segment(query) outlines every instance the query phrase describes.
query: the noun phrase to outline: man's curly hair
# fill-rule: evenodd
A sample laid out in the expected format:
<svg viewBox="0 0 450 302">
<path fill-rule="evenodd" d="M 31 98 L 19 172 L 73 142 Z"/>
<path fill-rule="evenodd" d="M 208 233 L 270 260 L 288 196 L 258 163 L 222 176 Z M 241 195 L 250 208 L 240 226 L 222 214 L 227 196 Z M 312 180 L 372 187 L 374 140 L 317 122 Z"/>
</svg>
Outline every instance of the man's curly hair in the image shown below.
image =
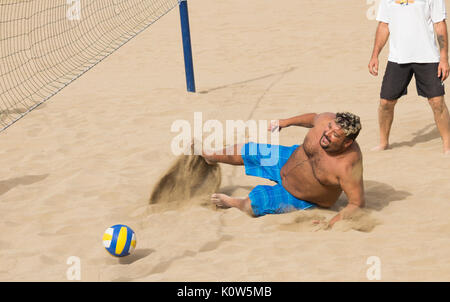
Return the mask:
<svg viewBox="0 0 450 302">
<path fill-rule="evenodd" d="M 336 113 L 336 116 L 335 120 L 336 124 L 340 126 L 343 130 L 347 138 L 350 139 L 355 140 L 359 133 L 361 129 L 361 125 L 360 118 L 357 116 L 349 112 L 338 112 L 340 113 Z"/>
</svg>

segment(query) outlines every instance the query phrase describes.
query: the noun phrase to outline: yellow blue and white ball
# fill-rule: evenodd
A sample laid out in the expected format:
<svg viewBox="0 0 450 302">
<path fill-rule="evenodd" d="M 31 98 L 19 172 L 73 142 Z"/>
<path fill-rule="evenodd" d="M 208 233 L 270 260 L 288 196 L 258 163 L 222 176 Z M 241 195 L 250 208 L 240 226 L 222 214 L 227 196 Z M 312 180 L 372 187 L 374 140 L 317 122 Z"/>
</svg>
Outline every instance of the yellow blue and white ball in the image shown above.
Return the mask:
<svg viewBox="0 0 450 302">
<path fill-rule="evenodd" d="M 118 224 L 108 228 L 104 233 L 103 238 L 103 244 L 106 250 L 112 255 L 118 257 L 126 256 L 132 253 L 136 246 L 136 237 L 134 231 L 129 227 L 125 225 Z"/>
</svg>

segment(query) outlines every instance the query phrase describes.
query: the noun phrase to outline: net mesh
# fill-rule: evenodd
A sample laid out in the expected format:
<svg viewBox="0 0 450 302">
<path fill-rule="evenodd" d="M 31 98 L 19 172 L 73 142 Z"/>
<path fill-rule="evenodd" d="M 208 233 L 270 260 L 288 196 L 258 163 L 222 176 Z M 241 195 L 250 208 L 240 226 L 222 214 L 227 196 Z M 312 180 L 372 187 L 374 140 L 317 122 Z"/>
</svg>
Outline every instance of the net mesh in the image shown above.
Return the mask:
<svg viewBox="0 0 450 302">
<path fill-rule="evenodd" d="M 62 89 L 172 9 L 177 6 L 179 0 L 0 0 L 0 131 L 2 131 Z"/>
</svg>

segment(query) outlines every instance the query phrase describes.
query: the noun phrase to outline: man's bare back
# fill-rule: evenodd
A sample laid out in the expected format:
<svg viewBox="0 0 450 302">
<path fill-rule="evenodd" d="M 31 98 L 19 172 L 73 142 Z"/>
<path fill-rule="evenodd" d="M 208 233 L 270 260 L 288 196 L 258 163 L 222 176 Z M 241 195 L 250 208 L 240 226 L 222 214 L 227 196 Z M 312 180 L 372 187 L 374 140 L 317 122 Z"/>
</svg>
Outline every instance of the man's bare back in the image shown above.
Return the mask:
<svg viewBox="0 0 450 302">
<path fill-rule="evenodd" d="M 361 160 L 361 151 L 356 141 L 346 150 L 342 154 L 332 155 L 328 154 L 320 145 L 319 142 L 327 125 L 336 117 L 332 114 L 328 114 L 318 118 L 313 128 L 310 129 L 304 139 L 303 144 L 298 147 L 281 170 L 282 183 L 286 190 L 297 198 L 310 201 L 322 207 L 330 207 L 336 202 L 342 192 L 340 181 L 340 177 L 349 166 L 351 168 Z"/>
</svg>

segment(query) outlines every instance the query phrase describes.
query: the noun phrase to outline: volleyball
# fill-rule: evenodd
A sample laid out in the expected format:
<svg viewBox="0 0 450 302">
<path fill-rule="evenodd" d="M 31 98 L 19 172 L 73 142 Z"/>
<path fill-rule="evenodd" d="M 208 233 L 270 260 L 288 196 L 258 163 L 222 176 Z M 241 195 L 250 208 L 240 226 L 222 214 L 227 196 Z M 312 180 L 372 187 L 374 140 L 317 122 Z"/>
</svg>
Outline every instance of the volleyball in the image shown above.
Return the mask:
<svg viewBox="0 0 450 302">
<path fill-rule="evenodd" d="M 136 237 L 134 231 L 129 227 L 125 225 L 118 224 L 108 228 L 104 233 L 103 238 L 103 244 L 106 250 L 112 255 L 117 257 L 121 257 L 126 256 L 132 253 L 136 246 Z"/>
</svg>

